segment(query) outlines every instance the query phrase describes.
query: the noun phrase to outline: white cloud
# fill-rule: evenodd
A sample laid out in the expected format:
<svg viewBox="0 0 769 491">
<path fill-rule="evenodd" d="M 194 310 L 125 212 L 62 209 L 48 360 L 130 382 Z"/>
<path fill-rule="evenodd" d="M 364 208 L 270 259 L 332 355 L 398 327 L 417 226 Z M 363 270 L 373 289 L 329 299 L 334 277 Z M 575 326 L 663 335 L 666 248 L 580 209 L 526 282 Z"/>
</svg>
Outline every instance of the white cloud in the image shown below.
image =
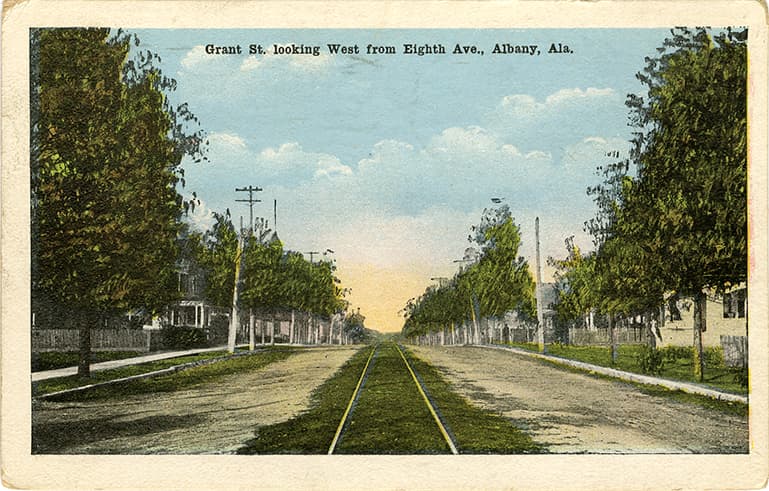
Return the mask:
<svg viewBox="0 0 769 491">
<path fill-rule="evenodd" d="M 515 117 L 533 117 L 556 109 L 560 106 L 570 103 L 574 103 L 587 102 L 592 103 L 597 99 L 601 99 L 611 97 L 615 95 L 615 91 L 611 88 L 599 88 L 589 87 L 584 90 L 577 88 L 567 88 L 561 89 L 547 96 L 542 102 L 538 101 L 532 96 L 525 94 L 514 94 L 503 97 L 499 104 L 499 108 L 502 113 Z"/>
<path fill-rule="evenodd" d="M 303 153 L 301 146 L 296 142 L 288 142 L 280 145 L 277 149 L 272 147 L 268 147 L 262 150 L 259 155 L 260 158 L 266 161 L 282 162 L 286 162 L 290 161 Z"/>
<path fill-rule="evenodd" d="M 215 132 L 208 135 L 209 142 L 213 145 L 233 149 L 246 149 L 246 142 L 238 134 Z"/>
<path fill-rule="evenodd" d="M 283 67 L 292 69 L 297 71 L 312 72 L 317 72 L 325 69 L 331 64 L 332 58 L 329 54 L 324 53 L 320 53 L 316 56 L 311 54 L 275 54 L 274 46 L 267 49 L 265 54 L 260 56 L 252 55 L 246 58 L 240 65 L 240 71 L 249 72 L 262 69 L 269 67 L 273 69 Z"/>
<path fill-rule="evenodd" d="M 445 129 L 440 135 L 433 138 L 428 146 L 429 151 L 433 152 L 461 154 L 468 153 L 483 153 L 495 151 L 501 146 L 496 138 L 485 129 L 478 126 L 470 126 L 465 128 L 455 127 Z"/>
<path fill-rule="evenodd" d="M 250 71 L 258 69 L 259 67 L 263 65 L 262 61 L 254 55 L 251 55 L 244 60 L 241 65 L 240 68 L 241 71 Z"/>
<path fill-rule="evenodd" d="M 618 138 L 594 137 L 585 138 L 578 142 L 568 146 L 565 150 L 563 160 L 563 165 L 570 168 L 573 167 L 582 168 L 587 173 L 593 173 L 597 167 L 617 160 L 616 158 L 609 156 L 609 152 L 613 152 L 618 151 L 621 158 L 627 157 L 627 152 L 629 148 L 629 143 L 625 140 Z"/>
<path fill-rule="evenodd" d="M 604 88 L 602 89 L 590 87 L 583 91 L 579 88 L 566 89 L 562 89 L 548 96 L 545 101 L 547 105 L 556 105 L 575 100 L 583 100 L 610 96 L 614 95 L 614 90 L 610 88 Z"/>
<path fill-rule="evenodd" d="M 352 175 L 352 169 L 342 163 L 337 157 L 328 155 L 321 155 L 317 161 L 318 168 L 315 172 L 315 178 L 326 177 L 330 178 L 338 175 Z"/>
<path fill-rule="evenodd" d="M 525 156 L 525 159 L 530 160 L 551 160 L 552 156 L 549 152 L 545 152 L 536 150 L 528 152 Z"/>
<path fill-rule="evenodd" d="M 200 232 L 204 232 L 209 229 L 214 223 L 214 217 L 205 200 L 198 198 L 193 210 L 193 208 L 191 208 L 185 217 L 187 222 L 192 226 L 192 228 Z M 193 196 L 185 196 L 185 200 L 190 200 Z"/>
<path fill-rule="evenodd" d="M 213 58 L 205 52 L 205 47 L 202 45 L 196 45 L 189 51 L 181 61 L 182 66 L 189 69 L 203 62 L 209 61 Z"/>
</svg>

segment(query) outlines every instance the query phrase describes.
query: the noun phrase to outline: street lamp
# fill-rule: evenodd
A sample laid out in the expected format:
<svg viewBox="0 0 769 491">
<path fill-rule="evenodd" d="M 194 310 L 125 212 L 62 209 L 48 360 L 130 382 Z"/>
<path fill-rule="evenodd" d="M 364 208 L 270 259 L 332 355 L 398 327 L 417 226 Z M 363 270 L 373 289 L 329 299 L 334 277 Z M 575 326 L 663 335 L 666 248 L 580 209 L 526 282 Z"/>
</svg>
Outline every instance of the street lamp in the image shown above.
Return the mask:
<svg viewBox="0 0 769 491">
<path fill-rule="evenodd" d="M 439 287 L 442 287 L 450 280 L 446 277 L 431 277 L 430 280 L 433 281 L 437 281 Z"/>
</svg>

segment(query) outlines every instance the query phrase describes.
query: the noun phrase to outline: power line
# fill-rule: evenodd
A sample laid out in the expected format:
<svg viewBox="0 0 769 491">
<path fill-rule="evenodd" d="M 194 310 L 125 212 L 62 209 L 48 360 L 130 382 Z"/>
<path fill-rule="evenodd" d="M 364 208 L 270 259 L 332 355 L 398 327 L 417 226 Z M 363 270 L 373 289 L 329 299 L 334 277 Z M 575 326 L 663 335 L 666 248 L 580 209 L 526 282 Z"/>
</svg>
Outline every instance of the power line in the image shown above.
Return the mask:
<svg viewBox="0 0 769 491">
<path fill-rule="evenodd" d="M 249 192 L 249 199 L 236 199 L 235 202 L 245 202 L 249 203 L 249 224 L 250 230 L 252 233 L 254 229 L 253 224 L 253 204 L 257 202 L 262 202 L 258 199 L 254 199 L 253 193 L 263 191 L 263 189 L 258 187 L 249 185 L 248 187 L 238 188 L 235 189 L 236 192 Z"/>
</svg>

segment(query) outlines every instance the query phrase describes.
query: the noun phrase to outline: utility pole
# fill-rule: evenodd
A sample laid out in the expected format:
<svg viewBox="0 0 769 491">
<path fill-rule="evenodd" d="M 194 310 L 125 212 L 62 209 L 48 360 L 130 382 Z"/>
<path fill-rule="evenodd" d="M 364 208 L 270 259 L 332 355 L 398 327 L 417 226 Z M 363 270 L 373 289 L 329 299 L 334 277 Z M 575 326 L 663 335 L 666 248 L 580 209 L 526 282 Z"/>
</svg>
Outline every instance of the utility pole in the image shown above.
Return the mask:
<svg viewBox="0 0 769 491">
<path fill-rule="evenodd" d="M 317 251 L 308 251 L 310 252 L 305 252 L 305 254 L 309 254 L 310 256 L 310 261 L 312 265 L 314 259 L 314 255 L 319 254 L 321 253 Z"/>
<path fill-rule="evenodd" d="M 232 305 L 231 310 L 231 315 L 228 336 L 228 352 L 234 353 L 236 341 L 237 332 L 239 328 L 239 310 L 238 306 L 239 298 L 239 289 L 241 265 L 243 257 L 243 231 L 241 230 L 238 241 L 235 263 L 235 274 Z"/>
<path fill-rule="evenodd" d="M 249 227 L 252 233 L 253 231 L 253 204 L 257 202 L 262 202 L 258 199 L 254 199 L 253 193 L 263 191 L 263 189 L 261 188 L 249 185 L 248 187 L 238 188 L 235 189 L 236 192 L 249 192 L 249 199 L 236 199 L 235 202 L 245 202 L 249 203 Z"/>
<path fill-rule="evenodd" d="M 535 224 L 536 250 L 536 301 L 538 328 L 538 345 L 540 353 L 545 353 L 546 351 L 544 329 L 545 329 L 543 311 L 542 288 L 541 262 L 540 259 L 540 243 L 539 222 L 539 218 L 535 217 Z"/>
</svg>

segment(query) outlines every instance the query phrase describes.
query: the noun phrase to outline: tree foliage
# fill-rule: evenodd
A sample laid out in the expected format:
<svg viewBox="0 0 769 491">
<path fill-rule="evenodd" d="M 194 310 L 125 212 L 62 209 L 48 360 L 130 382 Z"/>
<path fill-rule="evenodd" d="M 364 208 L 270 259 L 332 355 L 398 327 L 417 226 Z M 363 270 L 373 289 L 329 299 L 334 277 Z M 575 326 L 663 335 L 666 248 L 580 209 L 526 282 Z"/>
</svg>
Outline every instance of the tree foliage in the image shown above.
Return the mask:
<svg viewBox="0 0 769 491">
<path fill-rule="evenodd" d="M 280 311 L 296 309 L 326 318 L 343 311 L 346 306 L 338 279 L 335 275 L 336 267 L 331 261 L 308 262 L 301 253 L 284 250 L 283 245 L 277 238 L 267 239 L 267 233 L 262 237 L 248 235 L 244 241 L 239 302 L 241 306 L 261 313 L 272 314 Z M 224 307 L 232 304 L 238 246 L 238 235 L 228 213 L 215 215 L 215 223 L 205 235 L 205 247 L 201 261 L 207 273 L 206 283 L 207 287 L 206 296 L 213 304 Z"/>
<path fill-rule="evenodd" d="M 469 240 L 479 252 L 477 257 L 466 257 L 468 263 L 448 282 L 427 288 L 422 296 L 409 300 L 403 310 L 405 321 L 402 333 L 408 337 L 416 336 L 443 329 L 449 326 L 465 322 L 477 316 L 499 317 L 510 311 L 516 311 L 522 318 L 531 319 L 536 317 L 536 304 L 534 296 L 534 282 L 525 259 L 517 256 L 520 243 L 520 229 L 515 223 L 507 206 L 485 209 L 478 225 L 472 227 Z"/>
<path fill-rule="evenodd" d="M 182 175 L 181 158 L 188 154 L 200 159 L 202 132 L 188 130 L 189 122 L 197 122 L 187 109 L 173 109 L 164 94 L 174 85 L 154 66 L 155 58 L 142 54 L 143 62 L 129 71 L 131 42 L 138 47 L 138 40 L 121 32 L 79 28 L 34 30 L 31 34 L 32 69 L 31 92 L 32 235 L 33 239 L 32 276 L 33 297 L 38 301 L 43 298 L 98 317 L 140 306 L 155 312 L 174 298 L 176 291 L 172 284 L 183 201 L 176 188 Z M 87 338 L 87 331 L 81 331 L 81 337 Z"/>
<path fill-rule="evenodd" d="M 658 49 L 657 56 L 646 58 L 646 67 L 636 75 L 646 90 L 644 95 L 629 94 L 626 103 L 630 110 L 630 124 L 634 129 L 630 157 L 599 168 L 604 182 L 588 190 L 597 203 L 598 215 L 585 226 L 593 236 L 597 252 L 583 260 L 572 244 L 567 244 L 568 258 L 558 262 L 564 313 L 576 316 L 580 310 L 593 309 L 610 314 L 656 312 L 666 294 L 692 296 L 695 300 L 694 340 L 701 370 L 702 350 L 700 332 L 705 329 L 704 304 L 706 291 L 721 292 L 746 280 L 747 274 L 747 63 L 746 31 L 678 28 Z M 584 289 L 586 275 L 591 288 Z"/>
</svg>

